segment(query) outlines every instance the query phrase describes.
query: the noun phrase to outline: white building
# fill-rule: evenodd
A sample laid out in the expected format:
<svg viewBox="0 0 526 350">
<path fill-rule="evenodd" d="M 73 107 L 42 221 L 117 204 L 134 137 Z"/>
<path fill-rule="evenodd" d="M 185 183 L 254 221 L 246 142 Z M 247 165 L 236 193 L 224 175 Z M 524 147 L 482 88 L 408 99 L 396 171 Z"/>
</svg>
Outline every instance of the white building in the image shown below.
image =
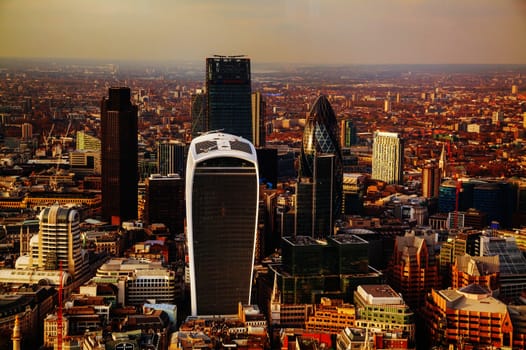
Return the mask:
<svg viewBox="0 0 526 350">
<path fill-rule="evenodd" d="M 376 131 L 374 135 L 372 161 L 372 178 L 378 180 L 384 181 L 389 184 L 402 184 L 403 180 L 404 143 L 402 138 L 396 133 Z"/>
</svg>

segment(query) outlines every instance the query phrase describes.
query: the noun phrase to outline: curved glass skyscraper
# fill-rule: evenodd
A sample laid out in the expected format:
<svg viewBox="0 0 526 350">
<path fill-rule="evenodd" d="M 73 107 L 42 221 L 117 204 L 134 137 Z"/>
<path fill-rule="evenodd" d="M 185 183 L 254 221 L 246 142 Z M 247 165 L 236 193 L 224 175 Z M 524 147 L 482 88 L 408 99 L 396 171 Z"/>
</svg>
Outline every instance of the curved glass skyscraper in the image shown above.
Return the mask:
<svg viewBox="0 0 526 350">
<path fill-rule="evenodd" d="M 342 211 L 342 192 L 343 172 L 341 151 L 339 143 L 339 129 L 335 114 L 326 96 L 320 95 L 314 104 L 307 118 L 303 135 L 297 193 L 296 220 L 296 234 L 317 237 L 332 235 L 332 227 L 335 219 L 339 217 Z"/>
<path fill-rule="evenodd" d="M 186 191 L 187 231 L 189 255 L 191 306 L 191 315 L 215 315 L 236 314 L 239 302 L 247 305 L 250 301 L 258 212 L 259 188 L 257 158 L 254 146 L 245 139 L 225 133 L 209 133 L 193 139 L 189 149 L 186 174 Z"/>
</svg>

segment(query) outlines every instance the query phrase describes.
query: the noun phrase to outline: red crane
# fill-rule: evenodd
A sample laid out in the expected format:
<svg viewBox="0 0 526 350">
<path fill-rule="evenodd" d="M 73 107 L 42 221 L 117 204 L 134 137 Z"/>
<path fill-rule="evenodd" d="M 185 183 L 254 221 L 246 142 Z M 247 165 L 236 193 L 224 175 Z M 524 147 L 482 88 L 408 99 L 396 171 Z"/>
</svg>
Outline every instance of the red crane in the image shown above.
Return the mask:
<svg viewBox="0 0 526 350">
<path fill-rule="evenodd" d="M 63 336 L 63 315 L 62 310 L 63 288 L 63 276 L 62 261 L 60 261 L 59 264 L 60 278 L 59 284 L 58 299 L 57 324 L 57 350 L 62 350 Z"/>
</svg>

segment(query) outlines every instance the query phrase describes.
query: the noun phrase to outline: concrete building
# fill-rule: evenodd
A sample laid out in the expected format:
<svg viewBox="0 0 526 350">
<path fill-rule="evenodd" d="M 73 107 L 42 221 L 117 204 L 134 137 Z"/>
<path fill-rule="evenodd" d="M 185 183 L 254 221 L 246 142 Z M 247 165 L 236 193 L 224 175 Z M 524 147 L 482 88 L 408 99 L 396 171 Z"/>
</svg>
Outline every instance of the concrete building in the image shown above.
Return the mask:
<svg viewBox="0 0 526 350">
<path fill-rule="evenodd" d="M 431 345 L 456 346 L 463 348 L 466 343 L 478 347 L 482 346 L 511 347 L 513 342 L 513 325 L 506 304 L 492 297 L 490 291 L 478 285 L 473 284 L 460 289 L 432 290 L 426 300 L 423 312 L 426 327 Z"/>
<path fill-rule="evenodd" d="M 314 314 L 309 317 L 305 325 L 305 329 L 309 332 L 323 332 L 335 335 L 340 333 L 346 327 L 352 327 L 355 325 L 356 313 L 354 305 L 345 303 L 341 300 L 331 299 L 323 297 L 321 300 L 320 304 L 316 305 L 314 309 Z"/>
<path fill-rule="evenodd" d="M 354 303 L 356 308 L 357 318 L 355 325 L 362 328 L 369 329 L 378 329 L 384 332 L 391 332 L 402 331 L 402 338 L 407 338 L 413 345 L 415 338 L 415 320 L 413 312 L 405 302 L 401 296 L 397 293 L 388 285 L 360 285 L 354 293 Z"/>
<path fill-rule="evenodd" d="M 372 179 L 381 180 L 389 184 L 402 184 L 403 182 L 404 141 L 397 133 L 376 131 L 374 135 L 372 162 Z"/>
<path fill-rule="evenodd" d="M 454 263 L 451 268 L 452 281 L 451 286 L 454 289 L 460 289 L 471 284 L 477 284 L 482 286 L 491 291 L 497 291 L 499 288 L 499 283 L 500 265 L 498 255 L 481 257 L 476 256 L 474 257 L 466 254 L 461 256 L 456 256 Z"/>
<path fill-rule="evenodd" d="M 395 242 L 393 255 L 388 266 L 388 271 L 386 275 L 389 285 L 402 294 L 406 303 L 416 309 L 424 304 L 425 296 L 431 289 L 440 287 L 440 277 L 438 273 L 438 264 L 433 247 L 433 236 L 424 236 L 407 235 L 402 237 L 398 236 Z"/>
</svg>

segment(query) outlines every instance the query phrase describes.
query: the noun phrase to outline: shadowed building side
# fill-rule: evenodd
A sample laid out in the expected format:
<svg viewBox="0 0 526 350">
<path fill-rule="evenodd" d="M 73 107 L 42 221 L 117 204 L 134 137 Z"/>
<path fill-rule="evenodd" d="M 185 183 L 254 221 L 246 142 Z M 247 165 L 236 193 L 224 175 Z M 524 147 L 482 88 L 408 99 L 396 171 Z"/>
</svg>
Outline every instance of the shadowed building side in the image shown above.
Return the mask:
<svg viewBox="0 0 526 350">
<path fill-rule="evenodd" d="M 187 229 L 190 275 L 191 311 L 192 315 L 213 315 L 236 314 L 239 302 L 249 305 L 250 301 L 258 212 L 259 186 L 257 160 L 256 152 L 252 144 L 243 138 L 221 133 L 211 133 L 195 138 L 191 143 L 188 156 L 186 186 Z"/>
</svg>

